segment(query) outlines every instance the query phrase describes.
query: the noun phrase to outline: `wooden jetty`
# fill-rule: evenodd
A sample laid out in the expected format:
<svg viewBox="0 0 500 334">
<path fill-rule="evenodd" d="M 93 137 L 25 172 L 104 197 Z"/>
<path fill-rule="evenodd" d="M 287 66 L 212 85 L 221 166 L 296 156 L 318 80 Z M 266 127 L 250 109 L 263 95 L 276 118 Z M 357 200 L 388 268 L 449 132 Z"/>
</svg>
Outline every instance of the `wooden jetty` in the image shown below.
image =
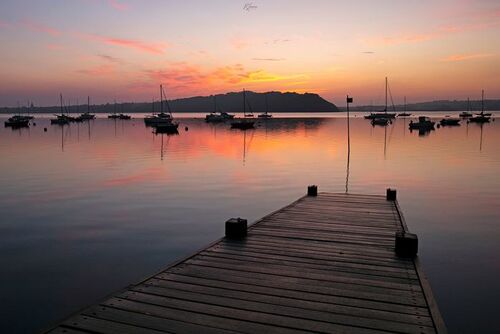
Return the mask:
<svg viewBox="0 0 500 334">
<path fill-rule="evenodd" d="M 317 186 L 309 186 L 307 195 L 287 206 L 259 220 L 248 228 L 245 219 L 232 219 L 226 222 L 226 236 L 187 258 L 173 264 L 163 271 L 137 284 L 130 286 L 95 305 L 80 311 L 46 333 L 299 333 L 304 332 L 327 333 L 446 333 L 446 329 L 416 255 L 418 241 L 415 235 L 409 233 L 396 199 L 396 192 L 388 189 L 386 196 L 324 193 L 317 193 Z"/>
</svg>

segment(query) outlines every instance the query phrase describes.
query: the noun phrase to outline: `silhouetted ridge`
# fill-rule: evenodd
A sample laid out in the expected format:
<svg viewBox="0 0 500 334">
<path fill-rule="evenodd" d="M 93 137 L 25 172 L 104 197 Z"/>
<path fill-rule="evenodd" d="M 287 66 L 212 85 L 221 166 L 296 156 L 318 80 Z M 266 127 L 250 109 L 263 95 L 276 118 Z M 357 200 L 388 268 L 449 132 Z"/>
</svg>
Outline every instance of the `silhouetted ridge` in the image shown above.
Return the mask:
<svg viewBox="0 0 500 334">
<path fill-rule="evenodd" d="M 267 94 L 269 112 L 335 112 L 339 111 L 335 105 L 327 101 L 317 94 L 311 93 L 307 93 L 301 94 L 288 92 L 284 93 L 278 92 L 258 93 L 247 91 L 246 98 L 248 103 L 247 110 L 249 105 L 253 112 L 262 112 L 266 110 L 266 99 L 265 95 Z M 173 112 L 212 112 L 214 108 L 213 94 L 209 96 L 199 96 L 170 100 L 168 101 Z M 108 103 L 101 105 L 95 105 L 91 107 L 92 112 L 101 113 L 111 113 L 116 109 L 117 112 L 150 112 L 152 109 L 151 102 L 143 102 L 141 103 L 121 103 L 116 105 Z M 229 112 L 243 112 L 243 103 L 242 92 L 231 92 L 229 93 L 216 95 L 217 105 L 218 110 Z M 40 112 L 45 113 L 51 113 L 59 107 L 36 107 L 29 111 L 29 112 L 36 113 Z M 13 113 L 17 112 L 17 108 L 4 108 L 3 112 L 9 112 Z M 154 111 L 160 111 L 160 106 L 159 101 L 155 101 Z M 70 107 L 70 112 L 76 112 L 77 106 Z M 22 112 L 28 112 L 27 108 L 23 108 Z M 81 111 L 83 106 L 78 107 Z"/>
</svg>

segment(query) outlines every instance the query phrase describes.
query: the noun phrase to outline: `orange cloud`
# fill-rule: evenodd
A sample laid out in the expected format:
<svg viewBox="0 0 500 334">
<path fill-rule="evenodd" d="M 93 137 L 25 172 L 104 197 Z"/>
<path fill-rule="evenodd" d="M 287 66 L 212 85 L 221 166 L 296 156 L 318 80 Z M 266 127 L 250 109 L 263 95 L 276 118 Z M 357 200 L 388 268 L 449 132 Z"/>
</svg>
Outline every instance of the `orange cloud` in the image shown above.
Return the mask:
<svg viewBox="0 0 500 334">
<path fill-rule="evenodd" d="M 237 64 L 220 67 L 205 72 L 200 66 L 184 63 L 172 64 L 172 68 L 164 70 L 149 70 L 145 72 L 154 82 L 162 82 L 169 86 L 176 88 L 182 88 L 226 84 L 232 85 L 246 83 L 255 83 L 270 82 L 290 80 L 295 80 L 299 78 L 307 78 L 303 75 L 296 75 L 284 76 L 271 73 L 264 70 L 247 71 L 241 64 Z"/>
<path fill-rule="evenodd" d="M 148 53 L 157 54 L 164 54 L 164 49 L 168 46 L 164 43 L 156 43 L 146 42 L 138 40 L 118 38 L 104 36 L 92 34 L 77 34 L 81 37 L 91 40 L 100 42 L 109 45 L 119 46 L 129 48 Z"/>
<path fill-rule="evenodd" d="M 62 35 L 61 31 L 57 29 L 38 22 L 31 20 L 26 19 L 22 21 L 21 20 L 21 25 L 30 30 L 36 32 L 45 33 L 55 37 Z"/>
<path fill-rule="evenodd" d="M 493 54 L 488 53 L 484 53 L 482 54 L 469 54 L 451 55 L 443 59 L 440 61 L 447 62 L 453 62 L 464 61 L 468 60 L 479 59 L 493 56 Z"/>
</svg>

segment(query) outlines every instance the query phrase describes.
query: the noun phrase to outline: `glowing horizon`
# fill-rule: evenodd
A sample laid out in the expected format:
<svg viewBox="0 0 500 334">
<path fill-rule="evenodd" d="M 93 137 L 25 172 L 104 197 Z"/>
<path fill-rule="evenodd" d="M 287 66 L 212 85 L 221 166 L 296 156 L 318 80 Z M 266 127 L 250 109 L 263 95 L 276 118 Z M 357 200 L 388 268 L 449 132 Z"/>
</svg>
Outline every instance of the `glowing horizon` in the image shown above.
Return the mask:
<svg viewBox="0 0 500 334">
<path fill-rule="evenodd" d="M 500 44 L 496 43 L 500 27 L 500 4 L 494 1 L 442 0 L 431 3 L 403 3 L 391 1 L 343 3 L 327 1 L 305 2 L 275 1 L 186 1 L 181 4 L 171 1 L 150 0 L 146 3 L 136 0 L 13 1 L 7 0 L 0 3 L 0 38 L 2 42 L 0 69 L 0 106 L 13 106 L 31 101 L 40 106 L 56 105 L 60 91 L 70 99 L 84 101 L 89 94 L 97 105 L 115 100 L 146 102 L 157 95 L 158 84 L 163 82 L 169 99 L 223 93 L 245 89 L 258 92 L 269 91 L 316 93 L 342 107 L 346 93 L 355 96 L 355 104 L 381 104 L 384 94 L 384 77 L 388 75 L 395 104 L 400 104 L 406 95 L 408 103 L 446 99 L 478 99 L 483 88 L 488 99 L 500 97 Z"/>
</svg>

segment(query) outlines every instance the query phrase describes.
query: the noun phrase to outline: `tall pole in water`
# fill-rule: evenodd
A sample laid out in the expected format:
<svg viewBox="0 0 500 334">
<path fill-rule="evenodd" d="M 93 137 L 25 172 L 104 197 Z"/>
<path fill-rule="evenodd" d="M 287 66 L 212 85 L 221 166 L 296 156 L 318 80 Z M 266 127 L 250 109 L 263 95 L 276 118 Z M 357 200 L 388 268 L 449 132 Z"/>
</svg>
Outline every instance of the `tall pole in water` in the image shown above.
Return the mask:
<svg viewBox="0 0 500 334">
<path fill-rule="evenodd" d="M 347 160 L 346 175 L 346 179 L 345 192 L 348 193 L 348 185 L 349 175 L 350 155 L 350 120 L 349 103 L 353 103 L 353 98 L 348 95 L 347 95 L 346 99 L 347 113 L 347 125 L 348 145 Z"/>
</svg>

